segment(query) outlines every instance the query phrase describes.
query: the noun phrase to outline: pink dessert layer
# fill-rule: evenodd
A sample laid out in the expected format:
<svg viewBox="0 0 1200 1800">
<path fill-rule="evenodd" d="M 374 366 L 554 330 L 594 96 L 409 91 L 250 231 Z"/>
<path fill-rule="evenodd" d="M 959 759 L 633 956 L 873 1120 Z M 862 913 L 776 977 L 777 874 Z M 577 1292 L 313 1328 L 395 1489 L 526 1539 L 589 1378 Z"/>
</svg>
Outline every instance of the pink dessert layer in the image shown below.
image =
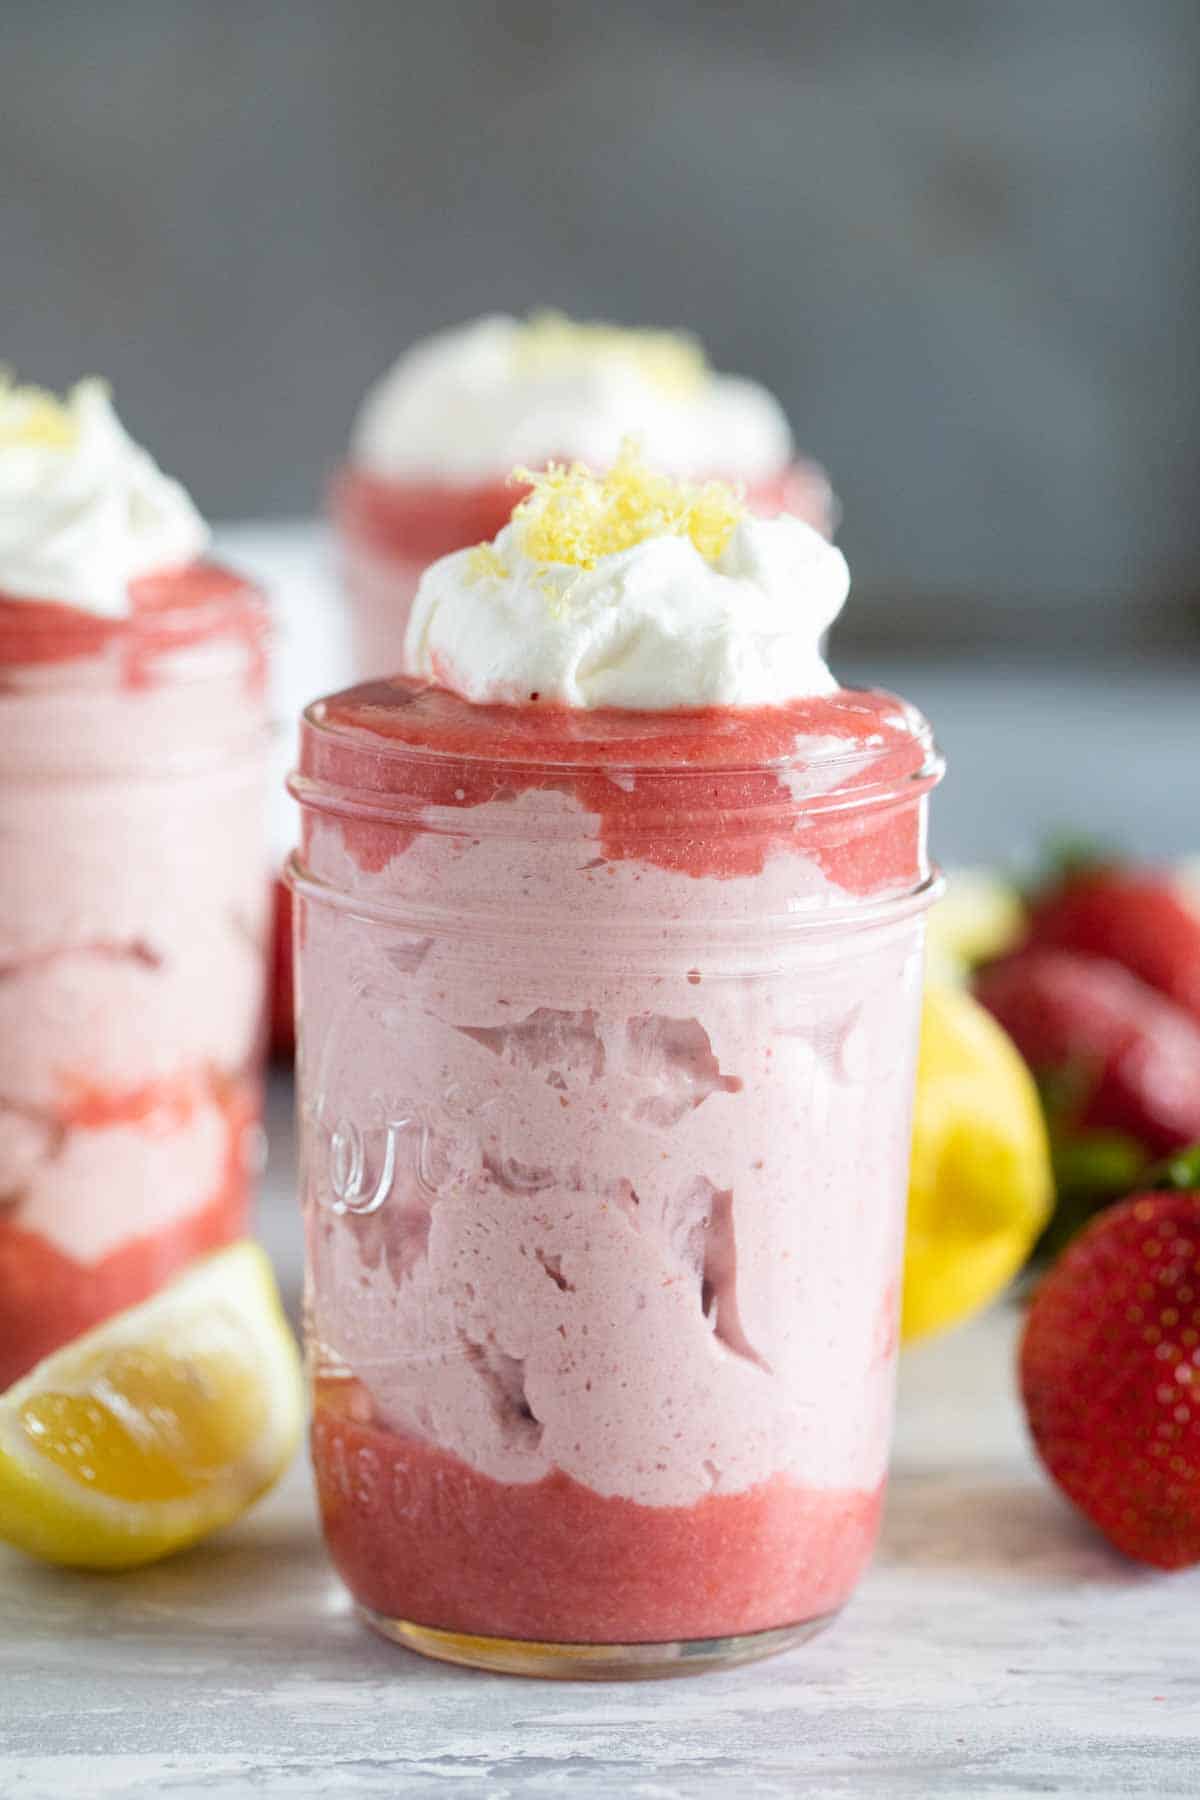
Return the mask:
<svg viewBox="0 0 1200 1800">
<path fill-rule="evenodd" d="M 264 834 L 266 608 L 258 591 L 220 567 L 197 564 L 134 583 L 129 617 L 114 620 L 0 595 L 0 1097 L 0 1384 L 10 1383 L 48 1352 L 111 1313 L 144 1298 L 192 1257 L 241 1233 L 246 1222 L 263 1019 L 267 885 Z"/>
<path fill-rule="evenodd" d="M 878 1535 L 884 1484 L 869 1491 L 807 1489 L 782 1474 L 735 1494 L 711 1495 L 690 1506 L 644 1506 L 616 1495 L 600 1495 L 556 1469 L 529 1485 L 502 1484 L 428 1443 L 358 1421 L 347 1395 L 317 1393 L 312 1442 L 323 1528 L 336 1567 L 359 1602 L 383 1617 L 474 1635 L 565 1643 L 668 1643 L 757 1632 L 819 1619 L 843 1606 L 865 1569 Z"/>
</svg>

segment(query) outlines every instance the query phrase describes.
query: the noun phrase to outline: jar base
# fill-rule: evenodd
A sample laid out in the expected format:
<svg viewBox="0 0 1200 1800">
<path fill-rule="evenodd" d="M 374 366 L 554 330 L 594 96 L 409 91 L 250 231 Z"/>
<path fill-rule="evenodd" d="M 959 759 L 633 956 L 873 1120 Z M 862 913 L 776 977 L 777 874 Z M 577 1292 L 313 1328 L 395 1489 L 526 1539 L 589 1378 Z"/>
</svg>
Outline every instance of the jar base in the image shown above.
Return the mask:
<svg viewBox="0 0 1200 1800">
<path fill-rule="evenodd" d="M 788 1650 L 810 1640 L 837 1617 L 836 1611 L 791 1625 L 741 1635 L 661 1643 L 589 1645 L 476 1636 L 440 1630 L 401 1619 L 393 1619 L 360 1605 L 357 1611 L 374 1630 L 390 1640 L 434 1660 L 497 1673 L 546 1679 L 595 1681 L 669 1678 L 736 1666 Z"/>
</svg>

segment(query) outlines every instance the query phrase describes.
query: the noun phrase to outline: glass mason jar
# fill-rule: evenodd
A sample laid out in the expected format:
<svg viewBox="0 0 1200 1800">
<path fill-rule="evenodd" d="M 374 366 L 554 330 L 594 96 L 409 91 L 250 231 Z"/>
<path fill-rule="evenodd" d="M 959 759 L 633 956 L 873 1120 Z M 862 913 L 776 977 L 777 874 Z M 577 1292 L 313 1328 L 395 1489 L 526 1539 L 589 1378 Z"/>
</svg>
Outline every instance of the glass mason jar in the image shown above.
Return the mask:
<svg viewBox="0 0 1200 1800">
<path fill-rule="evenodd" d="M 527 491 L 505 479 L 506 470 L 491 481 L 476 484 L 382 478 L 347 463 L 332 482 L 329 502 L 344 589 L 349 603 L 353 668 L 359 680 L 385 675 L 397 666 L 417 585 L 428 564 L 442 556 L 493 538 L 509 521 L 513 508 Z M 745 496 L 750 509 L 769 517 L 787 511 L 832 538 L 838 511 L 827 477 L 817 464 L 799 459 L 773 477 L 751 485 Z"/>
<path fill-rule="evenodd" d="M 257 1160 L 267 881 L 264 823 L 267 728 L 265 697 L 266 606 L 258 591 L 213 565 L 197 565 L 134 583 L 130 617 L 107 620 L 55 605 L 0 599 L 0 1264 L 0 1387 L 95 1322 L 147 1296 L 189 1259 L 243 1233 Z"/>
<path fill-rule="evenodd" d="M 384 1634 L 443 1659 L 541 1675 L 648 1675 L 753 1657 L 802 1639 L 843 1605 L 867 1563 L 880 1521 L 890 1429 L 924 912 L 936 887 L 925 849 L 926 795 L 941 771 L 925 721 L 890 695 L 849 692 L 762 713 L 630 714 L 479 707 L 400 679 L 366 685 L 308 708 L 293 791 L 301 803 L 301 847 L 290 869 L 297 914 L 300 1113 L 308 1262 L 306 1325 L 314 1395 L 313 1447 L 324 1534 L 358 1606 Z"/>
</svg>

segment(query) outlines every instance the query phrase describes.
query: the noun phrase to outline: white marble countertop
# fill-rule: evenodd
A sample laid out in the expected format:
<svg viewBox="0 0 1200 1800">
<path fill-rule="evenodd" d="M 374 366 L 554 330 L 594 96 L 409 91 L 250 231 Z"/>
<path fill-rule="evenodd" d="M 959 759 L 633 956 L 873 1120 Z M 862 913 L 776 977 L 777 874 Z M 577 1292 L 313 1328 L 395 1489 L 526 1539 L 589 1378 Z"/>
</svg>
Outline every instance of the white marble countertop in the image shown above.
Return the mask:
<svg viewBox="0 0 1200 1800">
<path fill-rule="evenodd" d="M 1016 1308 L 1008 1307 L 903 1357 L 897 1451 L 882 1550 L 858 1597 L 826 1634 L 787 1656 L 727 1673 L 650 1684 L 568 1685 L 486 1676 L 435 1665 L 377 1639 L 357 1622 L 321 1552 L 304 1464 L 249 1519 L 197 1551 L 133 1576 L 93 1577 L 55 1573 L 0 1550 L 0 1794 L 7 1800 L 205 1800 L 227 1796 L 470 1796 L 632 1796 L 648 1800 L 864 1796 L 919 1800 L 968 1795 L 1195 1796 L 1200 1792 L 1200 1571 L 1168 1578 L 1141 1571 L 1108 1552 L 1040 1477 L 1024 1440 L 1010 1372 Z M 262 1228 L 294 1306 L 300 1261 L 285 1083 L 272 1090 L 273 1164 L 262 1209 Z"/>
</svg>

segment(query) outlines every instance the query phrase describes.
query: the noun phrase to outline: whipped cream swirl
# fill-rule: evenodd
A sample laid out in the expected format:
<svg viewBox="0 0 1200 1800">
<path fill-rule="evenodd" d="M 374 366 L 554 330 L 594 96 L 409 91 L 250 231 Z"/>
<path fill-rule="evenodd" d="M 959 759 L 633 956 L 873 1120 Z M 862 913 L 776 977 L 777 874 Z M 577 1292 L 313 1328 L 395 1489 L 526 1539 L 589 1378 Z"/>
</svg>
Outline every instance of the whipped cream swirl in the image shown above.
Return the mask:
<svg viewBox="0 0 1200 1800">
<path fill-rule="evenodd" d="M 673 473 L 753 482 L 776 476 L 793 458 L 792 437 L 782 408 L 766 389 L 752 381 L 712 372 L 697 349 L 690 369 L 684 354 L 689 340 L 645 333 L 565 325 L 544 354 L 538 342 L 539 326 L 498 315 L 436 334 L 411 348 L 367 395 L 352 435 L 352 460 L 383 478 L 473 483 L 498 479 L 517 463 L 539 468 L 551 459 L 580 459 L 602 468 L 615 459 L 625 435 L 636 432 L 650 461 Z"/>
<path fill-rule="evenodd" d="M 754 707 L 833 691 L 837 685 L 823 658 L 820 641 L 846 599 L 850 577 L 843 555 L 812 528 L 789 516 L 766 521 L 744 515 L 734 526 L 719 556 L 710 562 L 687 536 L 655 536 L 598 559 L 590 569 L 538 560 L 525 551 L 520 518 L 500 532 L 493 546 L 453 553 L 428 568 L 418 589 L 405 642 L 405 670 L 478 703 L 527 704 L 532 700 L 571 707 L 659 711 L 720 706 Z"/>
<path fill-rule="evenodd" d="M 147 453 L 130 439 L 114 411 L 106 384 L 95 379 L 78 382 L 64 403 L 32 389 L 0 385 L 0 597 L 59 603 L 104 617 L 122 617 L 130 611 L 129 583 L 137 577 L 190 562 L 205 550 L 210 533 L 183 487 L 165 475 Z"/>
</svg>

